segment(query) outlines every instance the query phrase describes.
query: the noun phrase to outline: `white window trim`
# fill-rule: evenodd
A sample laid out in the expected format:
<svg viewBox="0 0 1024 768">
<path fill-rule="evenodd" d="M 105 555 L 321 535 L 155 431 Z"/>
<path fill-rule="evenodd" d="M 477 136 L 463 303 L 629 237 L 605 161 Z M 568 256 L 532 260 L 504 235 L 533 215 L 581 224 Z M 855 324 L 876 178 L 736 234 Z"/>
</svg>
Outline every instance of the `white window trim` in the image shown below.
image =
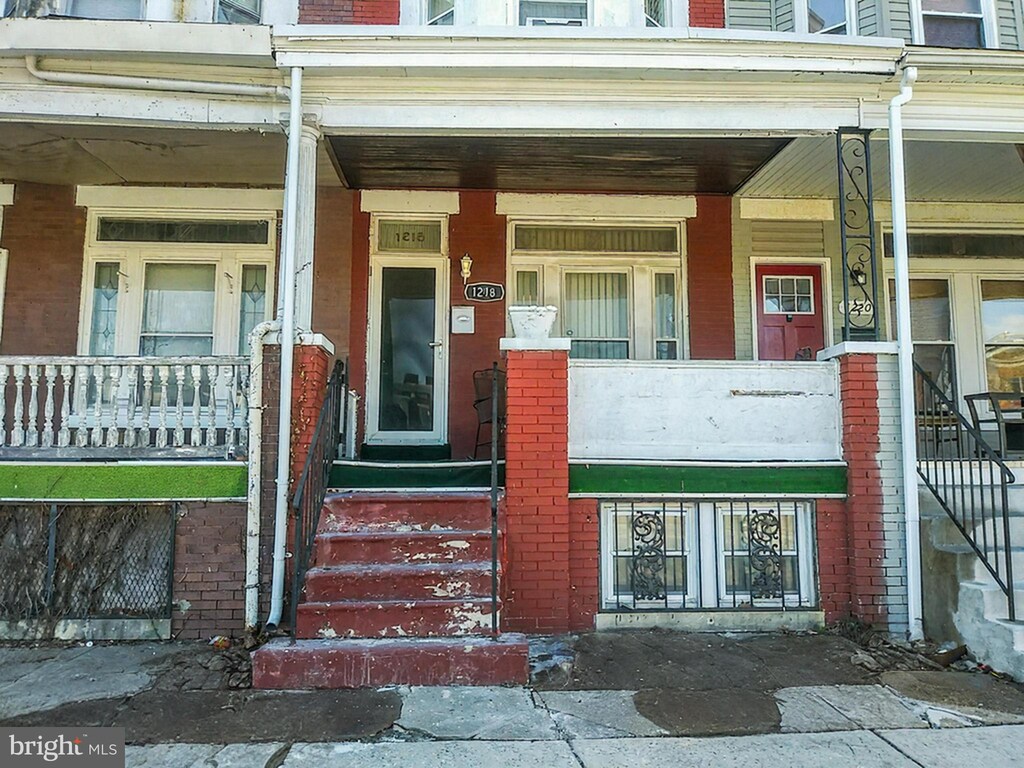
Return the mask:
<svg viewBox="0 0 1024 768">
<path fill-rule="evenodd" d="M 515 275 L 518 271 L 539 271 L 539 303 L 561 307 L 564 271 L 625 271 L 629 274 L 630 306 L 630 359 L 656 361 L 654 274 L 664 272 L 673 273 L 676 278 L 676 291 L 678 360 L 689 359 L 690 353 L 685 220 L 645 220 L 613 218 L 592 219 L 564 218 L 509 218 L 506 223 L 506 275 L 510 278 L 507 290 L 509 304 L 514 303 Z M 521 225 L 607 226 L 628 227 L 671 226 L 677 229 L 677 252 L 673 254 L 622 254 L 610 253 L 590 254 L 532 251 L 515 251 L 515 227 Z M 560 310 L 556 322 L 558 335 L 564 334 L 564 319 Z M 508 325 L 505 332 L 511 336 L 511 329 Z"/>
<path fill-rule="evenodd" d="M 924 16 L 929 15 L 975 18 L 981 18 L 982 22 L 983 41 L 985 49 L 999 49 L 998 18 L 995 0 L 980 0 L 980 14 L 972 14 L 933 12 L 924 12 L 922 0 L 910 0 L 912 43 L 916 45 L 926 45 L 924 29 Z"/>
<path fill-rule="evenodd" d="M 809 28 L 809 0 L 793 0 L 794 26 L 794 32 L 798 34 L 811 34 Z M 854 36 L 859 33 L 857 15 L 857 0 L 844 0 L 846 15 L 846 36 Z M 826 31 L 813 34 L 828 34 Z"/>
<path fill-rule="evenodd" d="M 90 208 L 87 217 L 86 241 L 80 295 L 78 355 L 89 356 L 93 302 L 93 282 L 96 264 L 106 262 L 118 262 L 120 266 L 119 295 L 114 351 L 115 355 L 139 356 L 145 267 L 149 263 L 175 264 L 196 263 L 216 265 L 213 355 L 237 356 L 241 292 L 236 291 L 244 265 L 266 266 L 267 270 L 266 318 L 271 317 L 275 306 L 276 213 L 272 211 L 240 213 L 236 211 L 155 210 L 115 208 Z M 113 242 L 99 241 L 97 236 L 99 219 L 106 217 L 157 219 L 222 220 L 266 220 L 270 223 L 267 244 L 153 243 Z"/>
</svg>

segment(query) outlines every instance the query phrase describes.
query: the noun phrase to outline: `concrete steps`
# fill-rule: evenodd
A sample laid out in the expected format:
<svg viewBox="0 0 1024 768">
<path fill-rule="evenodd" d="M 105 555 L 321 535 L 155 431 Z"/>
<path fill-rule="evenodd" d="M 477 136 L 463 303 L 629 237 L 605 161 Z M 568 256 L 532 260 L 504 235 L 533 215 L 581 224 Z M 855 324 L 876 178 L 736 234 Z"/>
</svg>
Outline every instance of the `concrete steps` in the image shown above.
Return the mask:
<svg viewBox="0 0 1024 768">
<path fill-rule="evenodd" d="M 526 682 L 528 645 L 521 634 L 492 637 L 490 500 L 485 494 L 365 494 L 328 497 L 315 541 L 313 566 L 307 573 L 293 641 L 271 643 L 255 651 L 253 659 L 254 688 L 349 687 L 367 685 L 497 684 Z"/>
<path fill-rule="evenodd" d="M 924 586 L 927 602 L 929 590 L 939 595 L 948 595 L 949 602 L 956 606 L 951 621 L 957 637 L 935 638 L 962 640 L 978 659 L 1024 682 L 1024 621 L 1009 622 L 1008 599 L 957 528 L 930 492 L 922 486 L 919 495 L 922 523 L 922 547 L 924 559 L 932 565 L 924 569 Z M 1009 495 L 1011 508 L 1010 523 L 1010 561 L 1014 576 L 1014 597 L 1017 616 L 1024 620 L 1024 489 L 1014 484 Z M 990 543 L 993 539 L 990 526 L 986 534 Z M 1000 542 L 1004 534 L 1001 529 L 995 532 Z M 1000 571 L 1005 572 L 1005 563 L 1000 561 Z M 976 524 L 973 529 L 980 534 L 981 526 Z"/>
</svg>

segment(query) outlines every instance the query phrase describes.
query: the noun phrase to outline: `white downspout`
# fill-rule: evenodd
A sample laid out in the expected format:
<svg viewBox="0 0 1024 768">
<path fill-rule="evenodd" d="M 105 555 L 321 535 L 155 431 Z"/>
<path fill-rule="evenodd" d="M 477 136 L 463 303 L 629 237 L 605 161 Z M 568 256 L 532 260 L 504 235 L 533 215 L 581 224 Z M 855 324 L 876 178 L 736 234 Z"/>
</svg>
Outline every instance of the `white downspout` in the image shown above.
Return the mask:
<svg viewBox="0 0 1024 768">
<path fill-rule="evenodd" d="M 909 259 L 902 115 L 902 107 L 912 99 L 912 87 L 918 75 L 916 67 L 909 67 L 904 70 L 899 93 L 891 100 L 889 108 L 889 147 L 894 259 L 898 339 L 898 353 L 904 502 L 906 537 L 907 597 L 910 640 L 923 639 L 920 540 L 920 520 L 918 499 L 915 402 L 913 367 L 913 343 L 911 329 L 909 277 Z"/>
<path fill-rule="evenodd" d="M 288 88 L 281 86 L 230 83 L 131 76 L 40 70 L 38 64 L 38 56 L 28 54 L 25 58 L 26 68 L 32 76 L 42 81 L 60 84 L 195 93 L 235 96 L 256 96 L 283 100 L 289 98 Z"/>
<path fill-rule="evenodd" d="M 278 330 L 280 326 L 276 319 L 259 323 L 249 335 L 251 353 L 249 391 L 249 431 L 246 546 L 245 555 L 246 570 L 245 583 L 244 617 L 246 630 L 253 630 L 258 626 L 259 603 L 259 554 L 261 526 L 261 491 L 262 465 L 263 365 L 265 339 L 267 335 Z"/>
<path fill-rule="evenodd" d="M 285 182 L 284 241 L 281 269 L 284 276 L 280 317 L 281 346 L 278 451 L 277 459 L 275 520 L 270 611 L 266 627 L 271 630 L 279 624 L 283 610 L 284 586 L 289 504 L 291 405 L 295 327 L 295 274 L 298 166 L 302 123 L 302 67 L 291 67 L 290 113 L 288 131 L 288 151 Z"/>
</svg>

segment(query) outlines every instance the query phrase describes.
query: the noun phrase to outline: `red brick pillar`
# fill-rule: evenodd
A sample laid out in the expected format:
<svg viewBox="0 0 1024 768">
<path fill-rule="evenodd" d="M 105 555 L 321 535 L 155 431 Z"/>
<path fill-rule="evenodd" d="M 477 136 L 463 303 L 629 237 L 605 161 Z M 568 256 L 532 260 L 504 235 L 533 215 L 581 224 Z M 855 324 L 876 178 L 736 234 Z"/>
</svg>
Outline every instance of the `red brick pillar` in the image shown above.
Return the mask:
<svg viewBox="0 0 1024 768">
<path fill-rule="evenodd" d="M 899 438 L 899 418 L 894 345 L 883 343 L 845 343 L 824 351 L 819 358 L 837 360 L 841 400 L 843 457 L 847 465 L 848 486 L 846 504 L 818 503 L 818 538 L 822 601 L 828 620 L 851 615 L 873 626 L 901 629 L 905 623 L 906 588 Z"/>
<path fill-rule="evenodd" d="M 313 438 L 317 421 L 325 398 L 327 382 L 333 362 L 334 346 L 322 336 L 310 334 L 308 339 L 304 338 L 295 345 L 292 385 L 291 464 L 291 491 L 293 492 L 303 469 Z"/>
<path fill-rule="evenodd" d="M 502 628 L 530 632 L 561 632 L 569 630 L 570 592 L 570 515 L 568 493 L 568 339 L 503 339 L 501 345 L 506 354 L 507 380 L 507 413 L 505 490 L 506 520 L 505 531 L 506 567 L 503 582 Z"/>
</svg>

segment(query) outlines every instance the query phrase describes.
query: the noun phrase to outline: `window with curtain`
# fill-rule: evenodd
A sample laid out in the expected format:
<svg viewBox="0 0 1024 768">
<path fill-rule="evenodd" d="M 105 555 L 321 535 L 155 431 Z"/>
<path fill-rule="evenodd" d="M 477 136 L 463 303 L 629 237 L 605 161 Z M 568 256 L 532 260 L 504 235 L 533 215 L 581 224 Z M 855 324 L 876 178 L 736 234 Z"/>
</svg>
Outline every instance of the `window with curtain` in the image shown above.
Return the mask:
<svg viewBox="0 0 1024 768">
<path fill-rule="evenodd" d="M 140 355 L 175 356 L 196 356 L 212 354 L 213 346 L 216 280 L 216 266 L 212 264 L 151 264 L 146 264 L 143 294 L 143 307 L 139 349 Z"/>
<path fill-rule="evenodd" d="M 519 13 L 519 23 L 523 26 L 586 26 L 588 22 L 588 5 L 586 0 L 580 0 L 565 2 L 561 2 L 554 0 L 520 0 Z"/>
<path fill-rule="evenodd" d="M 676 280 L 674 273 L 657 273 L 655 277 L 655 294 L 654 298 L 655 320 L 655 357 L 659 360 L 673 360 L 678 359 L 678 333 L 676 319 L 677 297 L 675 284 Z"/>
<path fill-rule="evenodd" d="M 916 278 L 910 280 L 911 312 L 911 329 L 914 346 L 914 361 L 919 364 L 946 395 L 952 399 L 956 397 L 955 351 L 952 334 L 949 282 L 945 279 L 924 279 Z M 894 341 L 898 338 L 897 315 L 894 280 L 889 280 L 890 321 L 891 337 Z"/>
<path fill-rule="evenodd" d="M 989 391 L 1014 392 L 1024 392 L 1024 281 L 1014 280 L 981 280 L 982 299 L 981 316 L 987 379 Z"/>
<path fill-rule="evenodd" d="M 536 306 L 540 304 L 539 270 L 521 270 L 515 271 L 515 304 L 522 306 Z"/>
<path fill-rule="evenodd" d="M 921 0 L 924 40 L 926 45 L 946 47 L 967 48 L 984 48 L 984 17 L 981 0 Z"/>
<path fill-rule="evenodd" d="M 625 272 L 568 272 L 564 273 L 563 327 L 567 336 L 571 338 L 571 357 L 585 359 L 629 359 L 630 335 L 629 320 L 630 310 L 628 276 Z"/>
</svg>

